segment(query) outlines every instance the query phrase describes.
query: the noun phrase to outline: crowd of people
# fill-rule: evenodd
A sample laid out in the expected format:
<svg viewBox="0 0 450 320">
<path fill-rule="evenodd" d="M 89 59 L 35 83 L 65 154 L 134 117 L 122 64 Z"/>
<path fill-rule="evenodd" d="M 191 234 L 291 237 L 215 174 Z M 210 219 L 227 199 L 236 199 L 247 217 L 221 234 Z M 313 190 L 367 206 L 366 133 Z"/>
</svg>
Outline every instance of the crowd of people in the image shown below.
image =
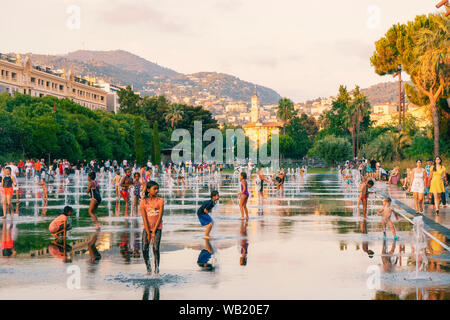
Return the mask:
<svg viewBox="0 0 450 320">
<path fill-rule="evenodd" d="M 85 191 L 89 199 L 88 213 L 98 231 L 102 228 L 97 217 L 97 210 L 102 201 L 100 186 L 96 178 L 107 173 L 116 198 L 119 203 L 123 200 L 125 204 L 125 215 L 128 215 L 130 204 L 133 212 L 142 217 L 143 224 L 142 239 L 143 256 L 149 275 L 153 270 L 157 275 L 159 268 L 159 251 L 163 225 L 164 206 L 165 202 L 159 194 L 158 178 L 163 172 L 167 178 L 178 186 L 186 186 L 185 177 L 194 174 L 198 178 L 223 172 L 223 164 L 207 163 L 181 163 L 177 165 L 171 162 L 158 164 L 153 164 L 149 161 L 143 166 L 139 166 L 134 162 L 110 160 L 102 161 L 77 161 L 74 165 L 66 160 L 55 160 L 50 164 L 46 164 L 44 159 L 30 160 L 6 163 L 1 168 L 0 182 L 3 208 L 3 218 L 12 213 L 12 200 L 15 195 L 18 203 L 20 199 L 19 181 L 32 180 L 42 188 L 42 197 L 46 206 L 47 194 L 47 185 L 52 179 L 66 178 L 70 175 L 77 176 L 87 175 L 87 186 Z M 389 184 L 399 184 L 413 194 L 417 213 L 424 213 L 425 196 L 430 195 L 436 214 L 439 214 L 440 203 L 445 204 L 445 187 L 448 183 L 445 169 L 439 156 L 433 160 L 429 159 L 424 169 L 421 160 L 417 160 L 416 167 L 408 171 L 403 179 L 397 166 L 390 173 L 383 169 L 380 162 L 374 159 L 358 161 L 347 161 L 341 172 L 344 183 L 348 189 L 355 177 L 353 172 L 357 172 L 361 180 L 358 202 L 358 214 L 366 220 L 368 213 L 367 209 L 370 190 L 374 185 L 374 181 L 384 181 Z M 275 185 L 276 194 L 282 194 L 287 175 L 286 170 L 282 169 L 272 174 L 265 174 L 263 167 L 256 172 L 256 188 L 259 204 L 262 208 L 264 197 L 264 189 L 266 185 Z M 239 186 L 240 190 L 237 194 L 242 222 L 249 220 L 247 204 L 250 194 L 248 180 L 256 166 L 250 164 L 239 171 Z M 197 215 L 200 225 L 205 228 L 204 239 L 209 241 L 214 222 L 210 214 L 220 197 L 218 190 L 213 190 L 210 195 L 210 199 L 202 203 L 197 210 Z M 61 214 L 50 223 L 49 231 L 57 240 L 65 241 L 67 233 L 71 228 L 68 218 L 74 212 L 70 206 L 66 206 Z M 389 225 L 395 239 L 399 239 L 391 219 L 392 214 L 399 218 L 391 206 L 391 198 L 385 198 L 378 214 L 382 216 L 382 224 L 384 236 Z M 294 173 L 303 181 L 306 168 L 297 168 Z M 152 269 L 149 256 L 151 246 L 155 263 Z M 219 176 L 225 180 L 229 178 L 226 174 Z M 363 209 L 361 214 L 360 205 Z"/>
<path fill-rule="evenodd" d="M 16 165 L 13 161 L 0 166 L 0 181 L 3 209 L 3 219 L 12 216 L 12 198 L 15 191 L 18 203 L 20 203 L 20 196 L 19 181 L 32 181 L 42 188 L 42 199 L 45 207 L 47 203 L 47 184 L 58 179 L 79 178 L 87 174 L 87 186 L 85 191 L 89 199 L 89 206 L 88 213 L 94 224 L 97 231 L 101 229 L 101 225 L 97 216 L 97 210 L 102 201 L 100 185 L 97 181 L 98 177 L 106 174 L 110 179 L 111 186 L 119 203 L 123 200 L 125 204 L 125 215 L 128 215 L 130 203 L 132 203 L 132 211 L 141 216 L 143 223 L 142 241 L 143 255 L 149 275 L 152 271 L 149 255 L 151 245 L 155 262 L 152 270 L 157 274 L 159 269 L 159 250 L 163 225 L 164 199 L 159 196 L 159 185 L 156 181 L 163 172 L 170 181 L 176 181 L 177 186 L 186 186 L 185 176 L 193 174 L 200 178 L 222 172 L 224 168 L 223 164 L 207 163 L 181 163 L 177 165 L 170 162 L 165 164 L 155 165 L 149 161 L 143 166 L 137 166 L 136 162 L 110 160 L 102 161 L 78 161 L 73 164 L 66 160 L 55 160 L 48 165 L 44 159 L 29 159 L 24 162 L 20 160 Z M 256 180 L 258 199 L 262 202 L 264 195 L 264 185 L 275 184 L 277 193 L 283 193 L 287 172 L 283 169 L 266 176 L 262 167 L 256 175 Z M 210 214 L 220 196 L 218 191 L 213 190 L 208 201 L 201 204 L 197 211 L 198 220 L 205 229 L 204 240 L 211 239 L 210 233 L 214 223 Z M 239 173 L 240 190 L 237 194 L 241 215 L 240 219 L 248 222 L 249 216 L 247 206 L 249 195 L 248 175 L 251 175 L 255 166 L 250 164 Z M 49 225 L 49 231 L 54 237 L 56 241 L 61 241 L 65 243 L 67 234 L 71 227 L 68 219 L 74 211 L 71 206 L 66 206 L 61 214 L 54 219 Z M 303 179 L 305 168 L 299 168 L 296 172 Z"/>
<path fill-rule="evenodd" d="M 367 217 L 367 200 L 370 188 L 374 185 L 374 181 L 384 181 L 388 184 L 399 185 L 409 194 L 414 198 L 414 206 L 417 214 L 424 214 L 425 210 L 425 204 L 429 204 L 437 215 L 441 206 L 446 208 L 446 186 L 448 186 L 448 180 L 446 170 L 442 163 L 442 159 L 438 156 L 433 159 L 428 159 L 425 168 L 419 158 L 416 162 L 416 167 L 411 169 L 406 169 L 406 175 L 402 176 L 398 166 L 395 166 L 392 171 L 388 172 L 382 168 L 380 162 L 374 159 L 364 160 L 357 162 L 347 161 L 341 172 L 344 183 L 349 187 L 352 182 L 352 169 L 357 169 L 362 181 L 360 188 L 361 193 L 358 202 L 358 213 L 361 202 L 363 206 L 363 216 Z"/>
</svg>

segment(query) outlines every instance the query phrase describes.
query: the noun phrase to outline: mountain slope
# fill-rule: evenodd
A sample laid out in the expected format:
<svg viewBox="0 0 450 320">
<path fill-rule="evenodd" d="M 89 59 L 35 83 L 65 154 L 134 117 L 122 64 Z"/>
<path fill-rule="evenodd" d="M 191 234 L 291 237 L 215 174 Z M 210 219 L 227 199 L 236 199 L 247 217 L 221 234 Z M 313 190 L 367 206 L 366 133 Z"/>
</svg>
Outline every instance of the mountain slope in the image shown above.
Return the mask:
<svg viewBox="0 0 450 320">
<path fill-rule="evenodd" d="M 367 96 L 369 101 L 372 106 L 376 104 L 391 103 L 398 103 L 398 82 L 383 82 L 385 83 L 380 83 L 361 90 L 361 92 Z M 404 84 L 403 82 L 402 87 L 404 91 Z"/>
<path fill-rule="evenodd" d="M 124 70 L 139 73 L 144 73 L 149 76 L 176 76 L 180 74 L 175 71 L 158 65 L 138 56 L 123 50 L 105 51 L 97 51 L 79 50 L 74 52 L 68 53 L 65 57 L 70 60 L 75 60 L 87 63 L 91 63 L 94 61 L 101 61 L 108 65 L 112 65 Z"/>
<path fill-rule="evenodd" d="M 175 102 L 182 102 L 188 98 L 191 104 L 213 104 L 211 102 L 216 101 L 220 104 L 235 101 L 249 101 L 254 92 L 254 84 L 244 81 L 231 75 L 213 72 L 202 72 L 189 75 L 185 75 L 170 69 L 165 68 L 123 50 L 107 51 L 95 51 L 79 50 L 62 56 L 31 54 L 33 53 L 22 54 L 28 56 L 32 59 L 32 63 L 37 65 L 48 66 L 54 69 L 70 69 L 76 74 L 97 78 L 120 85 L 131 85 L 135 90 L 139 91 L 144 95 L 163 95 Z M 280 95 L 272 89 L 257 85 L 257 90 L 263 104 L 271 104 L 279 102 Z"/>
</svg>

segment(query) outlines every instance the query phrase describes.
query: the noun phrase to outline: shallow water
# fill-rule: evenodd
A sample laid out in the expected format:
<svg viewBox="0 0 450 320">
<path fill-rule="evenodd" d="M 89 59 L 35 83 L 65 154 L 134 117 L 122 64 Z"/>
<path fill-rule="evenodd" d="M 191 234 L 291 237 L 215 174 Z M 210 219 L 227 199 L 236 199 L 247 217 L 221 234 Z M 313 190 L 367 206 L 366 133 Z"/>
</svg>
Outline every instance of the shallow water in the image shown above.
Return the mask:
<svg viewBox="0 0 450 320">
<path fill-rule="evenodd" d="M 404 220 L 394 222 L 401 240 L 394 241 L 389 229 L 387 239 L 383 236 L 379 217 L 369 216 L 366 223 L 356 215 L 357 188 L 346 189 L 336 174 L 308 174 L 302 182 L 294 176 L 288 176 L 283 195 L 276 194 L 273 186 L 265 187 L 265 199 L 262 205 L 258 200 L 254 181 L 249 182 L 251 194 L 248 203 L 250 219 L 247 224 L 239 220 L 240 214 L 236 194 L 239 190 L 238 180 L 209 181 L 207 177 L 187 179 L 188 185 L 184 188 L 169 184 L 165 178 L 158 179 L 161 185 L 160 194 L 166 201 L 161 245 L 160 276 L 147 276 L 141 250 L 142 221 L 130 207 L 126 217 L 124 203 L 117 201 L 107 177 L 99 178 L 103 200 L 97 212 L 103 229 L 96 233 L 87 211 L 89 200 L 85 192 L 87 179 L 57 179 L 49 185 L 49 199 L 46 206 L 42 202 L 39 188 L 31 181 L 20 180 L 22 193 L 19 206 L 13 203 L 18 217 L 1 222 L 2 237 L 13 240 L 14 252 L 12 256 L 0 258 L 0 299 L 306 299 L 448 299 L 450 295 L 450 273 L 448 253 L 435 241 L 429 241 L 427 251 L 429 263 L 424 271 L 431 281 L 404 281 L 415 269 L 414 243 L 411 223 Z M 73 228 L 69 233 L 66 249 L 51 244 L 52 238 L 48 231 L 48 225 L 55 216 L 59 215 L 66 204 L 77 209 L 71 219 Z M 196 210 L 214 188 L 219 190 L 221 198 L 212 215 L 215 222 L 211 241 L 202 240 L 204 229 L 197 220 Z M 207 248 L 212 251 L 209 270 L 199 267 L 197 261 L 200 253 Z M 369 200 L 371 215 L 382 206 L 380 200 Z M 434 231 L 433 236 L 448 243 L 447 239 Z M 74 277 L 80 272 L 79 290 Z M 379 281 L 371 282 L 374 274 L 379 274 Z"/>
</svg>

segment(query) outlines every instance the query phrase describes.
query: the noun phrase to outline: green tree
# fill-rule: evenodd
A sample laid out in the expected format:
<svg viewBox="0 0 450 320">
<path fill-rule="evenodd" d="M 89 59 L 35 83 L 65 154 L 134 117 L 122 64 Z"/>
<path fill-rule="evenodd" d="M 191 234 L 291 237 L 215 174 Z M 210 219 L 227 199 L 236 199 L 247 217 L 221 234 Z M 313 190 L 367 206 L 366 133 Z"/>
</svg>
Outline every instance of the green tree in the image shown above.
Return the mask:
<svg viewBox="0 0 450 320">
<path fill-rule="evenodd" d="M 160 143 L 160 139 L 158 127 L 158 123 L 155 121 L 153 124 L 153 130 L 152 134 L 153 142 L 152 161 L 155 164 L 160 164 L 161 162 L 161 156 Z"/>
<path fill-rule="evenodd" d="M 174 129 L 177 124 L 183 117 L 183 112 L 178 104 L 172 104 L 169 108 L 165 115 L 165 120 L 171 124 L 171 128 Z"/>
<path fill-rule="evenodd" d="M 355 124 L 354 126 L 356 131 L 356 156 L 358 159 L 359 151 L 359 141 L 361 126 L 361 124 L 366 117 L 370 118 L 370 113 L 371 107 L 367 97 L 360 90 L 359 86 L 357 86 L 353 92 L 353 98 L 351 103 L 354 114 L 352 118 Z"/>
<path fill-rule="evenodd" d="M 314 118 L 310 117 L 303 113 L 300 117 L 294 117 L 290 120 L 286 126 L 286 135 L 292 138 L 294 142 L 294 146 L 292 151 L 289 155 L 282 152 L 283 156 L 295 158 L 300 159 L 304 157 L 312 146 L 314 137 L 318 133 L 318 128 Z M 281 139 L 280 141 L 280 149 L 281 147 Z"/>
<path fill-rule="evenodd" d="M 407 88 L 408 100 L 420 105 L 429 104 L 433 120 L 434 132 L 434 152 L 437 156 L 440 152 L 440 146 L 439 113 L 437 107 L 438 100 L 442 97 L 448 97 L 450 90 L 450 84 L 448 80 L 449 68 L 450 40 L 449 36 L 450 26 L 450 20 L 441 14 L 417 15 L 414 21 L 410 21 L 406 24 L 398 24 L 391 27 L 383 37 L 375 43 L 376 50 L 371 58 L 371 63 L 375 68 L 375 72 L 381 75 L 397 73 L 400 64 L 409 75 L 414 86 Z"/>
<path fill-rule="evenodd" d="M 122 89 L 118 92 L 120 108 L 121 111 L 127 113 L 134 114 L 138 114 L 139 112 L 139 105 L 140 99 L 139 95 L 135 94 L 131 87 L 127 85 L 126 89 Z"/>
<path fill-rule="evenodd" d="M 136 160 L 138 165 L 143 165 L 145 161 L 144 156 L 144 151 L 142 133 L 142 126 L 140 118 L 136 117 L 135 119 L 134 128 L 134 138 L 135 152 Z"/>
<path fill-rule="evenodd" d="M 339 92 L 337 98 L 332 102 L 332 106 L 330 110 L 324 112 L 323 124 L 323 129 L 319 136 L 320 139 L 327 135 L 341 136 L 342 137 L 346 136 L 350 125 L 349 116 L 349 108 L 351 101 L 350 95 L 345 86 L 341 85 L 339 88 Z"/>
<path fill-rule="evenodd" d="M 350 143 L 345 139 L 340 137 L 336 137 L 332 135 L 327 136 L 321 140 L 315 141 L 313 147 L 309 150 L 309 154 L 317 157 L 325 161 L 332 166 L 337 162 L 341 162 L 349 159 L 352 155 L 352 147 Z"/>
<path fill-rule="evenodd" d="M 286 98 L 281 98 L 278 103 L 278 108 L 277 115 L 279 119 L 283 121 L 284 124 L 283 129 L 283 134 L 285 134 L 285 128 L 286 124 L 290 119 L 294 117 L 295 112 L 294 111 L 294 104 L 290 99 Z"/>
<path fill-rule="evenodd" d="M 382 134 L 368 144 L 364 145 L 361 151 L 363 155 L 367 158 L 373 157 L 379 160 L 384 161 L 398 161 L 405 157 L 405 153 L 407 148 L 411 145 L 411 141 L 410 137 L 403 132 L 391 132 L 389 131 L 383 134 Z"/>
</svg>

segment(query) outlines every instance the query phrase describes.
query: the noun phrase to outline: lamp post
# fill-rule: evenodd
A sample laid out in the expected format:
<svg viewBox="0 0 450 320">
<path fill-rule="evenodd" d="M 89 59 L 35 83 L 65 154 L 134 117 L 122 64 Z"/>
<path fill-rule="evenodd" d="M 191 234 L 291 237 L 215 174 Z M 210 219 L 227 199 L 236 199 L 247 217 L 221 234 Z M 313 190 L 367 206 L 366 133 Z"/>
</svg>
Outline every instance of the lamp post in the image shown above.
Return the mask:
<svg viewBox="0 0 450 320">
<path fill-rule="evenodd" d="M 398 76 L 399 80 L 399 83 L 398 108 L 399 121 L 398 128 L 400 132 L 402 129 L 402 125 L 401 121 L 402 119 L 401 115 L 402 107 L 402 82 L 401 78 L 402 66 L 400 65 L 398 65 L 398 71 L 393 76 L 394 78 Z"/>
</svg>

